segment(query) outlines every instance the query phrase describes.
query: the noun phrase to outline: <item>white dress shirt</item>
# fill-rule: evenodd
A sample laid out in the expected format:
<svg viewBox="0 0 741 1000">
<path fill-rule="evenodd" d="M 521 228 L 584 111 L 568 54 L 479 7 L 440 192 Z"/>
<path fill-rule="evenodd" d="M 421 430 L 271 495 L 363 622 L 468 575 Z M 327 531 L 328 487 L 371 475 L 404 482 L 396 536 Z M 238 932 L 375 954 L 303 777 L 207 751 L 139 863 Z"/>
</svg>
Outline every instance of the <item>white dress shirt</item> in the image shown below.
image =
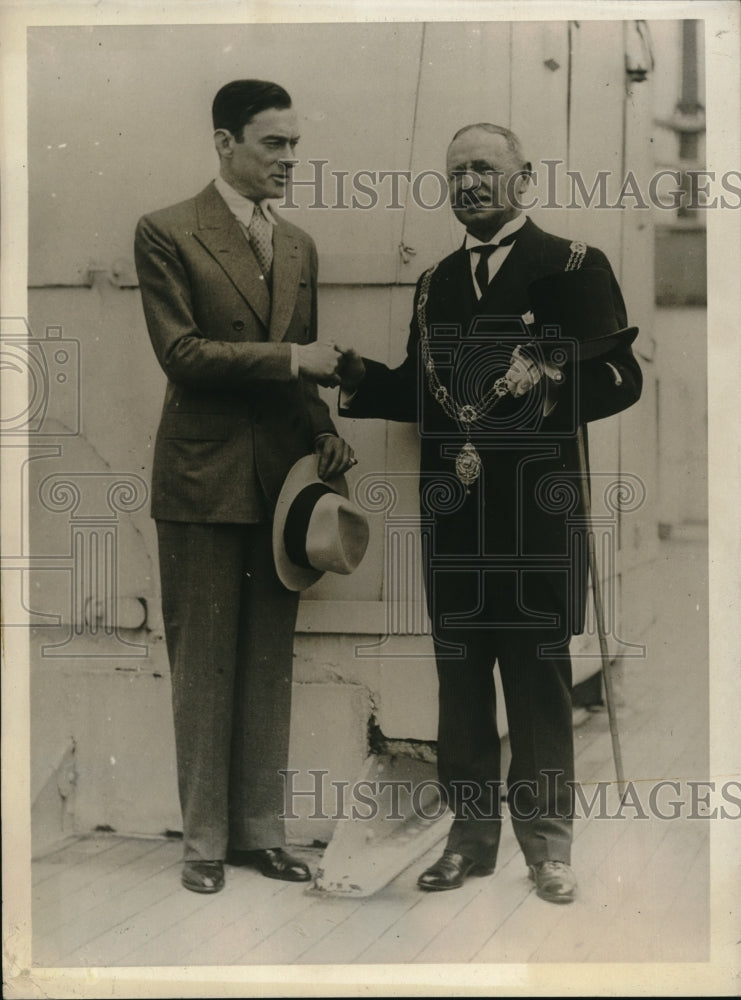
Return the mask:
<svg viewBox="0 0 741 1000">
<path fill-rule="evenodd" d="M 215 180 L 215 187 L 224 200 L 232 213 L 245 229 L 249 227 L 254 212 L 255 202 L 243 195 L 221 177 L 217 176 Z M 275 224 L 275 217 L 273 213 L 273 199 L 265 199 L 259 203 L 265 217 L 271 225 Z"/>
<path fill-rule="evenodd" d="M 501 239 L 521 229 L 527 218 L 524 214 L 520 214 L 514 219 L 507 223 L 488 241 L 481 241 L 470 233 L 466 233 L 464 248 L 469 254 L 471 273 L 477 298 L 481 299 L 481 293 L 475 278 L 475 271 L 479 261 L 479 254 L 470 253 L 471 248 L 478 246 L 486 246 L 499 243 Z M 489 281 L 491 281 L 503 264 L 515 244 L 510 244 L 499 248 L 488 256 Z"/>
</svg>

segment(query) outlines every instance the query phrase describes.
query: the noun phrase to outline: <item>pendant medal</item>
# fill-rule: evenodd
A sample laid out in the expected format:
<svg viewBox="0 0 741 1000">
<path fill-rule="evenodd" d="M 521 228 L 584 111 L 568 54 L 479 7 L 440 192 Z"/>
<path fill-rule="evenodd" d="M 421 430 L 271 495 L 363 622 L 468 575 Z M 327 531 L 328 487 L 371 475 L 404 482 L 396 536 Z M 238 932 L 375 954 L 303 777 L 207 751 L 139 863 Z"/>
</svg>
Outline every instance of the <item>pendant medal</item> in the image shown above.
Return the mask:
<svg viewBox="0 0 741 1000">
<path fill-rule="evenodd" d="M 456 474 L 461 482 L 468 488 L 479 478 L 482 464 L 481 459 L 475 447 L 470 442 L 466 442 L 456 458 L 455 464 Z"/>
<path fill-rule="evenodd" d="M 417 302 L 417 320 L 420 332 L 422 356 L 430 393 L 446 414 L 465 428 L 467 436 L 471 433 L 471 426 L 492 410 L 509 391 L 504 377 L 499 378 L 476 405 L 468 404 L 459 406 L 449 391 L 441 382 L 430 349 L 426 310 L 431 278 L 437 266 L 436 264 L 422 275 L 420 292 Z M 481 473 L 482 461 L 478 452 L 468 439 L 455 459 L 455 471 L 459 480 L 466 488 L 466 492 L 470 494 L 470 486 L 477 481 Z"/>
</svg>

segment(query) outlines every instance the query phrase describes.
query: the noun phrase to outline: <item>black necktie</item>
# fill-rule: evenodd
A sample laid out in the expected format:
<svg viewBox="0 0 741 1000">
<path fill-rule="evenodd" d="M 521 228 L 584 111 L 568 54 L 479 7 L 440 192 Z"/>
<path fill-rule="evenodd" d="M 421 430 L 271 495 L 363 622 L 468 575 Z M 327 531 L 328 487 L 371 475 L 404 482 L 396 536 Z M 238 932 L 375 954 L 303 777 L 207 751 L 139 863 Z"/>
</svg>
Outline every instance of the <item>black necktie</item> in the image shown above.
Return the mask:
<svg viewBox="0 0 741 1000">
<path fill-rule="evenodd" d="M 489 258 L 494 251 L 502 246 L 507 246 L 513 243 L 519 234 L 519 230 L 504 237 L 500 241 L 474 246 L 469 249 L 471 253 L 478 253 L 480 257 L 475 269 L 475 280 L 482 297 L 489 283 Z"/>
</svg>

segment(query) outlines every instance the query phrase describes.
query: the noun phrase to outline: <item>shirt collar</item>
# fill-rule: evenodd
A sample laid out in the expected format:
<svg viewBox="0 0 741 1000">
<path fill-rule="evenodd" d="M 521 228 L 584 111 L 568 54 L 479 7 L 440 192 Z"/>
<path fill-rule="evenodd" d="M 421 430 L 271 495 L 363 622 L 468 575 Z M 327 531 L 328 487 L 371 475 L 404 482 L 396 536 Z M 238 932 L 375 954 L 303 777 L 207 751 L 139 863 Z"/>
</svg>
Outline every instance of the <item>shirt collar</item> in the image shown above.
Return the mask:
<svg viewBox="0 0 741 1000">
<path fill-rule="evenodd" d="M 255 202 L 244 196 L 219 175 L 215 179 L 215 187 L 226 203 L 232 213 L 245 227 L 249 226 L 254 212 Z M 274 225 L 276 221 L 273 212 L 272 204 L 268 199 L 259 203 L 268 222 Z"/>
<path fill-rule="evenodd" d="M 527 216 L 522 213 L 507 223 L 488 241 L 484 241 L 480 240 L 467 231 L 464 244 L 465 249 L 469 250 L 473 247 L 498 243 L 503 238 L 517 231 L 522 228 L 527 220 Z"/>
</svg>

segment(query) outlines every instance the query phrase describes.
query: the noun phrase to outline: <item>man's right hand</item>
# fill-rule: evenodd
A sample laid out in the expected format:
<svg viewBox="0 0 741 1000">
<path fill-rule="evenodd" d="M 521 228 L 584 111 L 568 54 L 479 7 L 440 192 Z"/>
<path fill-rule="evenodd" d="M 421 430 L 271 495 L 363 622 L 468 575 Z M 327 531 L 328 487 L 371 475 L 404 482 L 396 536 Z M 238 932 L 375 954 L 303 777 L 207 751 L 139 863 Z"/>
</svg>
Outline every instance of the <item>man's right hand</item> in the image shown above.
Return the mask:
<svg viewBox="0 0 741 1000">
<path fill-rule="evenodd" d="M 352 348 L 344 348 L 338 345 L 337 349 L 341 355 L 338 366 L 341 387 L 345 392 L 352 393 L 357 389 L 365 376 L 365 365 L 361 356 Z"/>
<path fill-rule="evenodd" d="M 341 355 L 335 346 L 316 342 L 305 345 L 298 345 L 299 373 L 307 379 L 325 387 L 334 387 L 340 384 L 340 377 L 338 371 L 338 366 L 341 360 Z"/>
</svg>

